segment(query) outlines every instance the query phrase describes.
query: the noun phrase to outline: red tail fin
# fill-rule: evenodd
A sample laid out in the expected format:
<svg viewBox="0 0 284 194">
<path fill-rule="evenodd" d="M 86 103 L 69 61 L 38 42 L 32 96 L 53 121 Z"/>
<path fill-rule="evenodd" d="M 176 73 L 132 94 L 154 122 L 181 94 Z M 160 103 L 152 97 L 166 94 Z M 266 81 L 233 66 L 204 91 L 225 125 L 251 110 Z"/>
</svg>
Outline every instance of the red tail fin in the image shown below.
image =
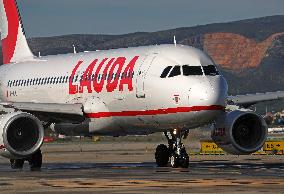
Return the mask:
<svg viewBox="0 0 284 194">
<path fill-rule="evenodd" d="M 19 62 L 33 59 L 34 57 L 27 43 L 26 37 L 25 37 L 21 22 L 20 16 L 18 11 L 17 4 L 16 0 L 0 0 L 0 12 L 1 16 L 0 21 L 0 25 L 2 45 L 3 59 L 3 63 L 6 64 L 14 62 Z"/>
</svg>

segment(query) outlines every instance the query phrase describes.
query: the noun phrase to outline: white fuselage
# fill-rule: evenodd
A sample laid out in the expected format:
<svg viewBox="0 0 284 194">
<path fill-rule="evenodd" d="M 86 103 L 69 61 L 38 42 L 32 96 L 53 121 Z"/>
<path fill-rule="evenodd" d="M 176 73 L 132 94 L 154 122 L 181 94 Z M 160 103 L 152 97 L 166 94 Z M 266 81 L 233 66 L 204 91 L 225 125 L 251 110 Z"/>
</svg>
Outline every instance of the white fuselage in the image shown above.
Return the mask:
<svg viewBox="0 0 284 194">
<path fill-rule="evenodd" d="M 159 46 L 153 46 L 121 49 L 42 57 L 26 62 L 4 65 L 0 67 L 1 91 L 1 100 L 11 102 L 58 103 L 65 103 L 70 104 L 79 103 L 83 104 L 84 112 L 89 124 L 89 133 L 117 135 L 126 134 L 146 134 L 174 128 L 191 128 L 210 123 L 224 110 L 227 93 L 227 84 L 222 75 L 205 75 L 203 66 L 214 65 L 213 61 L 200 50 L 186 46 L 163 45 Z M 179 75 L 169 77 L 170 71 L 167 77 L 161 78 L 162 73 L 167 66 L 184 66 L 182 65 L 195 66 L 202 69 L 203 75 L 184 75 L 182 67 Z"/>
</svg>

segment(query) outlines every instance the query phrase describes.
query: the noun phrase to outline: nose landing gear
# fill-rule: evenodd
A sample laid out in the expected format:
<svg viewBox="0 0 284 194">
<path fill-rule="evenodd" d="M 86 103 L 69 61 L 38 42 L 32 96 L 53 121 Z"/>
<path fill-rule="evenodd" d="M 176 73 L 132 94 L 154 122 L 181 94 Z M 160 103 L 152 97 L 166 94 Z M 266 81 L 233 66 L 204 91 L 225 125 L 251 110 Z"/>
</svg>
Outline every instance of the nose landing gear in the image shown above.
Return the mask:
<svg viewBox="0 0 284 194">
<path fill-rule="evenodd" d="M 188 134 L 188 131 L 183 131 L 175 129 L 173 131 L 167 132 L 164 133 L 168 141 L 168 148 L 166 145 L 162 144 L 157 147 L 155 155 L 156 163 L 159 167 L 163 167 L 167 165 L 170 160 L 170 166 L 174 168 L 180 167 L 184 168 L 188 168 L 189 164 L 189 157 L 184 146 L 181 142 L 182 137 L 186 138 Z"/>
</svg>

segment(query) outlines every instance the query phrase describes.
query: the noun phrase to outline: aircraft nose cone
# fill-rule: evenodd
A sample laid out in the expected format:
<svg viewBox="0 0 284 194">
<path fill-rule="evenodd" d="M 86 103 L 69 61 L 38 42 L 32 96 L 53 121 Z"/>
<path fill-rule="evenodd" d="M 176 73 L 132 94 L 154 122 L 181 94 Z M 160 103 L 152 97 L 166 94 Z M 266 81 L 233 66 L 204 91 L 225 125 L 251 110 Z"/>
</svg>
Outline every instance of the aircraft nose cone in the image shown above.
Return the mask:
<svg viewBox="0 0 284 194">
<path fill-rule="evenodd" d="M 189 103 L 193 106 L 215 106 L 213 105 L 221 106 L 225 106 L 226 102 L 227 94 L 227 88 L 228 88 L 227 84 L 225 80 L 222 76 L 211 76 L 213 77 L 206 78 L 201 80 L 197 85 L 197 83 L 192 86 L 190 90 L 189 99 Z"/>
</svg>

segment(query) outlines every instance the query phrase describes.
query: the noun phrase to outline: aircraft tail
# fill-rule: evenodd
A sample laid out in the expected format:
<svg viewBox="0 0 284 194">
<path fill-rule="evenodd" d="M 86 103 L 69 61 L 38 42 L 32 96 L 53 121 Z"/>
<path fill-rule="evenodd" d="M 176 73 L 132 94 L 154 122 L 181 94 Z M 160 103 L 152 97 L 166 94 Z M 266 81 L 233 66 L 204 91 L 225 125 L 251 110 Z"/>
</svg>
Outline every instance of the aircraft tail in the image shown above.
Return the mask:
<svg viewBox="0 0 284 194">
<path fill-rule="evenodd" d="M 7 64 L 16 62 L 20 62 L 30 60 L 34 58 L 34 56 L 31 51 L 28 45 L 25 35 L 20 16 L 18 9 L 17 2 L 16 0 L 0 0 L 0 26 L 2 46 L 3 60 L 3 64 Z"/>
</svg>

